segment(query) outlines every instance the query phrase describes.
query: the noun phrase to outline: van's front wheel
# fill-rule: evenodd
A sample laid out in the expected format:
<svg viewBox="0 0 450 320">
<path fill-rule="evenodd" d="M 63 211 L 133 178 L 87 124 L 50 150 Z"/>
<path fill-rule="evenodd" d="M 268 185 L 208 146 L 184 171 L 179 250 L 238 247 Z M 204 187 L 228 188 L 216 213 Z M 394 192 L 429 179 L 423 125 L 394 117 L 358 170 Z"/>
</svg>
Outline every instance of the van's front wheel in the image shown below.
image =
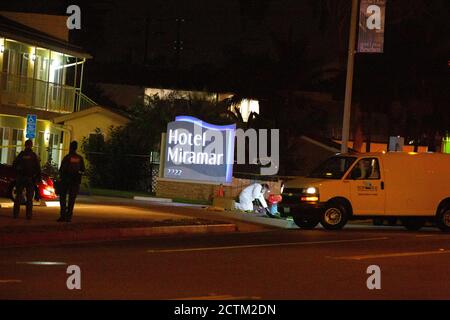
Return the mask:
<svg viewBox="0 0 450 320">
<path fill-rule="evenodd" d="M 321 218 L 320 222 L 323 227 L 328 230 L 338 230 L 343 228 L 347 222 L 349 217 L 349 211 L 347 207 L 340 202 L 336 201 L 332 201 L 327 204 Z"/>
<path fill-rule="evenodd" d="M 447 204 L 438 212 L 437 217 L 437 225 L 440 230 L 446 232 L 450 232 L 450 204 Z"/>
<path fill-rule="evenodd" d="M 315 228 L 318 224 L 319 223 L 319 219 L 314 217 L 302 216 L 294 216 L 293 218 L 296 225 L 302 229 L 310 230 Z"/>
</svg>

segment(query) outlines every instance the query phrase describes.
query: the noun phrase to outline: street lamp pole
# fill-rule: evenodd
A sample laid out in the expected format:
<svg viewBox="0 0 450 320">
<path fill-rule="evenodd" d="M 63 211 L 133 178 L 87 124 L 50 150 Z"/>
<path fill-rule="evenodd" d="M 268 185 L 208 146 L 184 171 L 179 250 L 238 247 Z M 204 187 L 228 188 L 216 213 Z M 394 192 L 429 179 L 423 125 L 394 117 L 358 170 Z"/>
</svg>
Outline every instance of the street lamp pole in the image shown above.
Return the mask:
<svg viewBox="0 0 450 320">
<path fill-rule="evenodd" d="M 352 8 L 350 29 L 349 44 L 348 58 L 347 67 L 346 86 L 344 106 L 343 120 L 342 131 L 342 136 L 341 153 L 346 153 L 348 150 L 348 145 L 350 125 L 351 106 L 352 100 L 352 89 L 353 83 L 354 63 L 355 50 L 356 38 L 357 24 L 358 4 L 358 0 L 352 0 Z"/>
</svg>

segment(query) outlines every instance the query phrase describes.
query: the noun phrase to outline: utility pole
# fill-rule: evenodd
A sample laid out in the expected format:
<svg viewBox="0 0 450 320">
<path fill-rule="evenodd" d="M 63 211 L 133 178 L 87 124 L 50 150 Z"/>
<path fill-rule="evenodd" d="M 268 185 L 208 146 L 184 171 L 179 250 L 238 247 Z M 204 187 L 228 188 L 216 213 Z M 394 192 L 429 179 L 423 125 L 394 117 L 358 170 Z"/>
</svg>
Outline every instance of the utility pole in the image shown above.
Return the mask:
<svg viewBox="0 0 450 320">
<path fill-rule="evenodd" d="M 341 153 L 346 153 L 348 150 L 348 145 L 350 126 L 350 121 L 352 98 L 352 89 L 353 83 L 354 63 L 355 50 L 356 38 L 357 24 L 358 12 L 358 8 L 359 0 L 352 0 L 352 8 L 350 29 L 349 44 L 348 58 L 347 67 L 346 86 L 344 106 L 343 120 L 342 131 L 342 136 Z"/>
<path fill-rule="evenodd" d="M 181 24 L 185 22 L 184 18 L 180 17 L 179 17 L 177 18 L 176 19 L 176 39 L 174 42 L 174 48 L 176 56 L 175 57 L 175 65 L 177 76 L 177 86 L 179 87 L 179 80 L 180 74 L 179 76 L 180 70 L 180 58 L 181 52 L 184 48 L 183 47 L 184 43 L 181 39 Z"/>
<path fill-rule="evenodd" d="M 149 36 L 150 20 L 148 12 L 145 19 L 145 33 L 144 52 L 144 66 L 148 65 L 147 64 L 148 57 L 149 43 Z"/>
</svg>

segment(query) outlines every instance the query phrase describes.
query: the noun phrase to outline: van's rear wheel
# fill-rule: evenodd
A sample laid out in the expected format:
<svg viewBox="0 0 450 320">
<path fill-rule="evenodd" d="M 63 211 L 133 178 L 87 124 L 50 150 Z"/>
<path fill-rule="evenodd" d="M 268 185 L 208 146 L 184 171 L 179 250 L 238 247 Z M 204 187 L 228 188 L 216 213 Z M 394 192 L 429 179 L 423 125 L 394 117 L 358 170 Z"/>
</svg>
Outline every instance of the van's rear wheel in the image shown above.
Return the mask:
<svg viewBox="0 0 450 320">
<path fill-rule="evenodd" d="M 399 220 L 395 217 L 390 217 L 392 218 L 387 218 L 387 222 L 388 226 L 396 226 L 397 224 L 397 220 Z"/>
<path fill-rule="evenodd" d="M 425 224 L 425 219 L 416 217 L 412 218 L 408 218 L 402 219 L 402 223 L 405 228 L 410 231 L 417 231 L 421 229 Z"/>
<path fill-rule="evenodd" d="M 347 222 L 349 217 L 349 209 L 345 205 L 338 201 L 332 201 L 327 204 L 325 209 L 321 217 L 320 222 L 323 227 L 328 230 L 338 230 L 343 228 Z"/>
<path fill-rule="evenodd" d="M 319 222 L 319 218 L 303 216 L 294 216 L 293 219 L 296 225 L 302 229 L 306 229 L 308 230 L 313 229 L 317 226 Z"/>
<path fill-rule="evenodd" d="M 436 219 L 437 217 L 437 225 L 439 229 L 445 232 L 450 232 L 450 204 L 447 204 L 443 206 L 443 207 L 438 213 Z"/>
<path fill-rule="evenodd" d="M 383 226 L 384 224 L 384 219 L 382 218 L 374 218 L 373 221 L 373 225 L 378 226 Z"/>
</svg>

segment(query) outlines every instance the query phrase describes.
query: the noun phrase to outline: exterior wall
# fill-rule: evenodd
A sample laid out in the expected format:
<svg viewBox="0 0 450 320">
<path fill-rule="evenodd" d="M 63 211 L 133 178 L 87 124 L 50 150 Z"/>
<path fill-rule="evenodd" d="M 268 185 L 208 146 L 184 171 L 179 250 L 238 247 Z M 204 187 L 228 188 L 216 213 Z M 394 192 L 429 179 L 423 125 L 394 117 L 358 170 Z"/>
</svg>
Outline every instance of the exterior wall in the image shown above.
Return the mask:
<svg viewBox="0 0 450 320">
<path fill-rule="evenodd" d="M 172 198 L 207 201 L 212 202 L 213 197 L 215 196 L 219 188 L 218 185 L 189 182 L 182 182 L 160 178 L 157 180 L 156 195 L 157 197 Z M 248 179 L 233 178 L 231 185 L 224 185 L 224 196 L 228 198 L 237 198 L 242 190 L 247 186 L 258 181 L 254 180 Z M 264 183 L 268 183 L 273 194 L 280 194 L 281 179 L 277 181 L 264 181 Z"/>
<path fill-rule="evenodd" d="M 99 128 L 103 134 L 107 137 L 109 132 L 109 128 L 112 126 L 116 127 L 125 125 L 129 121 L 122 117 L 118 116 L 114 116 L 107 114 L 98 112 L 100 113 L 87 114 L 86 116 L 72 119 L 64 122 L 65 126 L 71 131 L 71 140 L 77 140 L 80 144 L 84 137 L 88 137 L 92 133 L 94 133 L 96 128 Z"/>
<path fill-rule="evenodd" d="M 378 152 L 387 151 L 388 147 L 387 143 L 383 143 L 371 142 L 370 147 L 370 152 Z M 404 145 L 403 147 L 403 151 L 406 152 L 413 152 L 414 150 L 414 146 L 412 145 Z M 418 151 L 420 153 L 428 152 L 428 146 L 419 146 Z M 366 148 L 366 144 L 364 141 L 361 146 L 361 153 L 365 153 Z M 349 141 L 348 143 L 348 147 L 351 148 L 353 147 L 353 141 Z M 341 142 L 338 140 L 334 140 L 339 143 Z"/>
<path fill-rule="evenodd" d="M 66 25 L 67 17 L 65 16 L 50 15 L 44 14 L 31 13 L 13 12 L 1 11 L 0 14 L 5 17 L 12 20 L 16 21 L 22 24 L 40 31 L 48 34 L 52 36 L 63 40 L 68 42 L 69 38 L 69 30 Z"/>
<path fill-rule="evenodd" d="M 59 165 L 63 155 L 67 152 L 69 143 L 67 135 L 62 127 L 47 120 L 38 120 L 36 127 L 36 138 L 33 139 L 34 145 L 34 150 L 38 155 L 43 165 L 51 158 L 53 162 Z M 26 118 L 17 116 L 5 115 L 0 115 L 0 163 L 11 164 L 16 155 L 24 148 L 26 129 Z"/>
<path fill-rule="evenodd" d="M 5 49 L 5 38 L 1 38 L 0 36 L 0 47 L 2 47 L 4 51 Z M 0 53 L 0 70 L 3 70 L 3 55 L 4 54 Z"/>
<path fill-rule="evenodd" d="M 131 106 L 139 102 L 143 102 L 144 95 L 152 96 L 157 94 L 161 99 L 165 99 L 172 94 L 176 94 L 184 98 L 195 97 L 213 101 L 215 100 L 222 101 L 234 95 L 231 93 L 214 93 L 199 91 L 191 91 L 170 89 L 150 88 L 146 88 L 142 86 L 107 83 L 97 83 L 98 87 L 102 90 L 105 95 L 119 106 Z"/>
</svg>

